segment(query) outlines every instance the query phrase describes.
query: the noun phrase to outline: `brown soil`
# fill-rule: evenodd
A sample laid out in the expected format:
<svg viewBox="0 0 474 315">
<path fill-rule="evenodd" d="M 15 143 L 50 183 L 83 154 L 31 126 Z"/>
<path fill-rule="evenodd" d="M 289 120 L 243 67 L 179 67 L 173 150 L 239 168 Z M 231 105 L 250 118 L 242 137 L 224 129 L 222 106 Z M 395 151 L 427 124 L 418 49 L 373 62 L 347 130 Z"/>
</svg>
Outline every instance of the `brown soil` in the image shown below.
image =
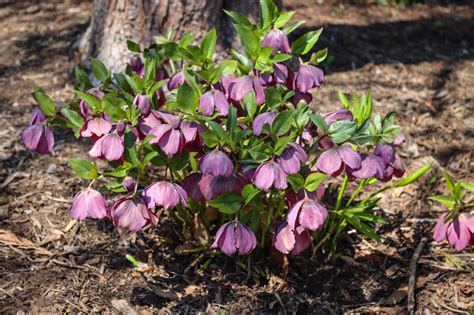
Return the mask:
<svg viewBox="0 0 474 315">
<path fill-rule="evenodd" d="M 87 155 L 87 144 L 77 142 L 71 134 L 57 132 L 55 153 L 40 157 L 25 150 L 20 137 L 35 104 L 30 95 L 33 84 L 40 85 L 56 99 L 70 99 L 73 89 L 72 68 L 78 63 L 77 42 L 89 22 L 92 3 L 76 1 L 25 1 L 0 1 L 0 84 L 2 88 L 0 95 L 0 235 L 0 313 L 122 312 L 127 313 L 221 311 L 229 312 L 284 313 L 289 312 L 327 314 L 350 313 L 405 313 L 410 260 L 421 239 L 426 238 L 417 267 L 416 313 L 466 313 L 474 309 L 473 280 L 474 252 L 456 253 L 445 245 L 433 243 L 430 237 L 434 219 L 443 209 L 426 198 L 431 195 L 446 191 L 440 178 L 444 167 L 455 177 L 473 180 L 474 88 L 474 7 L 469 4 L 445 4 L 398 7 L 354 4 L 340 1 L 286 1 L 286 9 L 298 10 L 297 17 L 307 20 L 306 29 L 326 26 L 319 47 L 328 46 L 335 60 L 324 68 L 327 74 L 325 87 L 317 91 L 315 108 L 324 112 L 338 107 L 337 90 L 348 92 L 372 90 L 377 112 L 397 111 L 408 138 L 402 153 L 411 171 L 431 160 L 436 161 L 433 172 L 415 185 L 386 194 L 382 202 L 382 213 L 391 223 L 378 229 L 383 241 L 379 244 L 352 234 L 340 246 L 340 254 L 332 260 L 325 261 L 308 253 L 299 257 L 291 257 L 288 275 L 284 277 L 278 264 L 269 265 L 257 259 L 241 261 L 241 265 L 250 266 L 251 273 L 236 264 L 235 260 L 219 256 L 208 263 L 199 255 L 178 253 L 179 229 L 171 223 L 164 223 L 153 233 L 149 230 L 137 235 L 122 234 L 105 221 L 88 221 L 71 226 L 67 211 L 73 195 L 84 184 L 73 175 L 66 164 L 67 158 Z M 142 271 L 135 271 L 125 257 L 128 252 L 144 262 Z"/>
</svg>

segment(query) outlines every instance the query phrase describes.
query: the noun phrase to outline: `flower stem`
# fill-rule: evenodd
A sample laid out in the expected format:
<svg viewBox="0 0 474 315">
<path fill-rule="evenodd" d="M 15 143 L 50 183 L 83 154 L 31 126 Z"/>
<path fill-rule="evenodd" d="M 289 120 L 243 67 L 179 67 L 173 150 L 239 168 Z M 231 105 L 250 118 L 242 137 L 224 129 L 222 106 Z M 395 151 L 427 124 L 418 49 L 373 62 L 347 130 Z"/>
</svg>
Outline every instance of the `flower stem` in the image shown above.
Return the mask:
<svg viewBox="0 0 474 315">
<path fill-rule="evenodd" d="M 344 195 L 345 190 L 348 182 L 348 178 L 347 174 L 346 174 L 341 185 L 341 187 L 337 198 L 336 207 L 335 205 L 335 210 L 339 210 L 339 209 L 341 205 L 342 199 Z"/>
<path fill-rule="evenodd" d="M 348 202 L 347 202 L 345 207 L 348 208 L 352 202 L 355 198 L 366 185 L 366 181 L 364 180 L 362 180 L 357 188 L 353 193 L 350 198 Z"/>
</svg>

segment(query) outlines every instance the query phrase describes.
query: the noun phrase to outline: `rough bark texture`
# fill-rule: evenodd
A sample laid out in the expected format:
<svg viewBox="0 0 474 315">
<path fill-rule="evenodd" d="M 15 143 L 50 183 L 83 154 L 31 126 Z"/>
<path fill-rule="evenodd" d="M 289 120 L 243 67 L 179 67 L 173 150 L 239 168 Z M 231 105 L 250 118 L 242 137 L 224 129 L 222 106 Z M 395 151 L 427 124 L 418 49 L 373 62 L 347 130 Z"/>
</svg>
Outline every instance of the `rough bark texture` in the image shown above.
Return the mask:
<svg viewBox="0 0 474 315">
<path fill-rule="evenodd" d="M 219 43 L 220 49 L 230 47 L 234 42 L 235 35 L 232 29 L 231 20 L 224 14 L 223 9 L 238 11 L 242 14 L 246 15 L 252 20 L 256 21 L 258 17 L 258 0 L 95 0 L 95 9 L 90 26 L 82 40 L 81 46 L 85 60 L 90 56 L 99 58 L 114 72 L 122 71 L 130 56 L 127 51 L 126 40 L 129 39 L 146 46 L 150 44 L 154 36 L 165 31 L 170 27 L 178 34 L 182 34 L 186 31 L 191 31 L 200 36 L 212 27 L 217 27 L 219 34 Z"/>
</svg>

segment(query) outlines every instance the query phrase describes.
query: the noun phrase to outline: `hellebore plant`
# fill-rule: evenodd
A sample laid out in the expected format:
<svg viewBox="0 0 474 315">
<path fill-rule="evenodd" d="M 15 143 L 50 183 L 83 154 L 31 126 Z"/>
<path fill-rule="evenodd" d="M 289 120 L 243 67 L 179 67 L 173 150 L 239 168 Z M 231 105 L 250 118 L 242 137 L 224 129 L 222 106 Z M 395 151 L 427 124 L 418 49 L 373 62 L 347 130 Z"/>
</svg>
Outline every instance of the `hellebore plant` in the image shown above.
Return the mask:
<svg viewBox="0 0 474 315">
<path fill-rule="evenodd" d="M 381 193 L 390 188 L 408 185 L 429 170 L 428 164 L 411 175 L 375 190 L 362 199 L 360 195 L 363 189 L 404 175 L 405 167 L 396 150 L 405 140 L 392 112 L 383 117 L 372 113 L 372 97 L 370 93 L 359 98 L 354 95 L 351 102 L 340 92 L 342 108 L 331 113 L 320 113 L 320 104 L 312 104 L 314 89 L 322 86 L 325 76 L 319 67 L 327 55 L 327 49 L 312 52 L 323 29 L 308 32 L 290 43 L 288 36 L 303 23 L 297 22 L 286 26 L 295 12 L 280 12 L 270 0 L 260 0 L 260 20 L 257 26 L 236 12 L 226 12 L 232 18 L 243 48 L 242 52 L 231 50 L 232 58 L 219 63 L 215 62 L 216 31 L 211 29 L 197 46 L 195 38 L 190 32 L 175 42 L 173 33 L 158 37 L 152 46 L 144 50 L 136 43 L 128 42 L 129 49 L 136 54 L 122 73 L 112 73 L 98 60 L 92 58 L 92 71 L 99 85 L 93 86 L 84 70 L 76 69 L 77 88 L 74 100 L 68 104 L 51 100 L 40 87 L 35 87 L 33 95 L 39 106 L 33 113 L 29 126 L 22 135 L 28 149 L 41 153 L 51 152 L 55 141 L 50 126 L 70 128 L 77 137 L 91 139 L 89 157 L 109 161 L 110 168 L 99 170 L 94 162 L 82 159 L 72 159 L 68 162 L 75 173 L 90 183 L 88 188 L 76 195 L 70 213 L 76 219 L 109 217 L 116 226 L 134 231 L 157 225 L 160 216 L 166 216 L 181 223 L 186 240 L 200 248 L 218 248 L 228 255 L 248 255 L 257 248 L 262 252 L 272 246 L 283 254 L 299 254 L 316 242 L 334 249 L 337 237 L 348 228 L 353 228 L 373 239 L 378 239 L 373 224 L 386 222 L 372 213 Z M 198 224 L 216 235 L 214 241 L 202 244 L 190 237 Z M 351 197 L 345 195 L 348 188 L 353 189 Z"/>
<path fill-rule="evenodd" d="M 433 239 L 438 242 L 445 240 L 458 251 L 463 251 L 466 247 L 474 245 L 474 217 L 471 213 L 474 209 L 474 201 L 472 198 L 468 199 L 464 196 L 466 190 L 474 193 L 474 184 L 465 181 L 461 181 L 457 183 L 445 171 L 445 179 L 450 195 L 436 195 L 429 198 L 440 203 L 448 207 L 448 212 L 441 214 L 437 221 L 434 231 Z"/>
</svg>

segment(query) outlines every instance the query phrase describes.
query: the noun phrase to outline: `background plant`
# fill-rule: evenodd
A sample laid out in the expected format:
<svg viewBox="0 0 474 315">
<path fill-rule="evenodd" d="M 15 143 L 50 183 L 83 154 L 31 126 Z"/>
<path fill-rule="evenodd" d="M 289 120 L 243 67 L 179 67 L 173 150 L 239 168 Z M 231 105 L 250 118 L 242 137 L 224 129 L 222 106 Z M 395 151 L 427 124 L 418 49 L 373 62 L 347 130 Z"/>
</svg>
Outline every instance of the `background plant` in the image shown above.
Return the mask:
<svg viewBox="0 0 474 315">
<path fill-rule="evenodd" d="M 87 188 L 77 194 L 70 211 L 74 219 L 110 217 L 115 225 L 134 231 L 157 224 L 160 216 L 167 215 L 182 224 L 184 237 L 197 228 L 207 231 L 218 230 L 210 248 L 219 248 L 226 254 L 249 255 L 257 246 L 263 250 L 271 244 L 283 254 L 299 254 L 315 241 L 317 249 L 324 245 L 333 252 L 337 239 L 349 226 L 377 241 L 373 224 L 387 222 L 373 213 L 382 192 L 388 189 L 408 185 L 428 171 L 431 165 L 426 165 L 409 176 L 381 187 L 373 185 L 403 176 L 405 168 L 395 149 L 405 141 L 393 112 L 383 116 L 372 113 L 372 95 L 352 96 L 350 100 L 340 92 L 341 110 L 329 113 L 314 113 L 308 105 L 312 100 L 311 89 L 320 87 L 324 81 L 323 71 L 317 67 L 327 57 L 327 48 L 313 52 L 322 30 L 311 31 L 289 43 L 288 36 L 304 22 L 289 23 L 295 12 L 279 12 L 271 1 L 260 0 L 260 21 L 256 26 L 237 12 L 226 12 L 235 22 L 234 26 L 244 51 L 231 50 L 232 58 L 218 63 L 214 59 L 217 35 L 215 29 L 208 32 L 197 46 L 195 36 L 189 33 L 176 40 L 172 32 L 156 38 L 155 44 L 144 50 L 135 43 L 128 41 L 128 48 L 137 54 L 123 73 L 112 73 L 98 60 L 92 59 L 94 86 L 84 70 L 76 69 L 77 90 L 74 100 L 68 104 L 52 101 L 41 88 L 35 87 L 33 95 L 39 106 L 32 114 L 30 125 L 22 135 L 26 146 L 39 153 L 49 153 L 55 144 L 51 126 L 71 129 L 77 137 L 90 138 L 93 144 L 89 153 L 92 158 L 108 160 L 110 168 L 100 170 L 95 163 L 81 159 L 70 159 L 69 164 L 77 175 L 90 182 Z M 341 181 L 334 196 L 331 192 L 325 195 L 325 187 L 330 176 Z M 210 241 L 206 237 L 192 240 L 198 248 L 207 249 Z M 347 196 L 348 182 L 357 182 L 357 188 Z M 361 198 L 361 192 L 371 186 L 377 187 Z M 105 196 L 109 196 L 116 202 L 109 206 Z"/>
</svg>

